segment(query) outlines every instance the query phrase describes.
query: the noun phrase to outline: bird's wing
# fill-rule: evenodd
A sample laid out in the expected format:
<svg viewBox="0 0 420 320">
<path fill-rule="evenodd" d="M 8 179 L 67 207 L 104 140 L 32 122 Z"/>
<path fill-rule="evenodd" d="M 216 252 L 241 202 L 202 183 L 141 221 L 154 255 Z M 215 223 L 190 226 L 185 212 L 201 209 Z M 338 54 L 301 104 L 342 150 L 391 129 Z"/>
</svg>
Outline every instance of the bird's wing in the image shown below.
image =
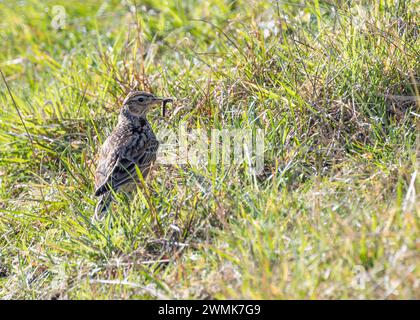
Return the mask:
<svg viewBox="0 0 420 320">
<path fill-rule="evenodd" d="M 146 167 L 150 166 L 150 162 L 155 161 L 158 141 L 154 140 L 148 140 L 144 144 L 139 141 L 139 137 L 134 137 L 119 150 L 114 157 L 110 157 L 110 163 L 106 167 L 111 168 L 103 181 L 96 189 L 95 196 L 99 196 L 111 190 L 111 189 L 116 190 L 121 186 L 128 182 L 134 180 L 137 176 L 136 167 L 137 165 L 142 173 Z"/>
</svg>

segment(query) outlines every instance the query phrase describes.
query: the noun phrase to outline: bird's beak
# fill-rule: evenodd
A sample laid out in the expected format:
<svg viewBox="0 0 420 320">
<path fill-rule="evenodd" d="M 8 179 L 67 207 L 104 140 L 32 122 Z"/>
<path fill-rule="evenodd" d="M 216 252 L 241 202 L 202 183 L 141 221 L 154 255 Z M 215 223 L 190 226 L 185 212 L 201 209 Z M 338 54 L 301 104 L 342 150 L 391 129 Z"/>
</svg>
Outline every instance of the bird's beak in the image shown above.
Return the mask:
<svg viewBox="0 0 420 320">
<path fill-rule="evenodd" d="M 164 104 L 173 102 L 174 100 L 173 98 L 169 97 L 156 97 L 155 100 L 156 104 L 157 103 L 163 102 Z"/>
</svg>

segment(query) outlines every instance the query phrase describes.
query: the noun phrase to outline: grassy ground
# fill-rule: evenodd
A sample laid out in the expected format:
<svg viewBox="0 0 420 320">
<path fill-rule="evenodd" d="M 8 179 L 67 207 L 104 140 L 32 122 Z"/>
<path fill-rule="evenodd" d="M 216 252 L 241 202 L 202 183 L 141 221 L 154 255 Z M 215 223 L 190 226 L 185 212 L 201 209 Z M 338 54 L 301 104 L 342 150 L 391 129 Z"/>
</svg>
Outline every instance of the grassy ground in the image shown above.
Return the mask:
<svg viewBox="0 0 420 320">
<path fill-rule="evenodd" d="M 418 135 L 419 125 L 419 8 L 414 1 L 221 1 L 140 1 L 136 9 L 129 1 L 40 1 L 0 1 L 0 68 L 6 80 L 0 79 L 0 297 L 4 299 L 219 298 L 321 298 L 420 298 L 419 267 Z M 94 206 L 92 178 L 97 150 L 116 122 L 119 105 L 131 86 L 178 98 L 164 119 L 158 109 L 149 116 L 157 133 L 163 127 L 176 129 L 181 122 L 192 128 L 230 128 L 265 129 L 265 172 L 251 175 L 245 164 L 225 166 L 156 165 L 148 194 L 139 193 L 132 203 L 122 195 L 105 222 L 91 222 Z M 57 19 L 57 5 L 65 6 L 65 28 L 55 29 L 63 20 Z M 152 212 L 158 216 L 162 231 L 153 223 Z"/>
</svg>

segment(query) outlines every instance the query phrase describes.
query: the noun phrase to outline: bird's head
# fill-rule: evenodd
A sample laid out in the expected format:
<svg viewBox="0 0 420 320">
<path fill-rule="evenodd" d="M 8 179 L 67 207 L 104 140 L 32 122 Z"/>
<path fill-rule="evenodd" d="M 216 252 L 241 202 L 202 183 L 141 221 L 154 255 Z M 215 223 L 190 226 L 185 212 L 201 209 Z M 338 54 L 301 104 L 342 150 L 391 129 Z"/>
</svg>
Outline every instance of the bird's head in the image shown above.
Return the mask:
<svg viewBox="0 0 420 320">
<path fill-rule="evenodd" d="M 133 91 L 128 94 L 123 103 L 123 108 L 125 108 L 133 115 L 138 117 L 141 116 L 145 116 L 152 106 L 156 105 L 163 102 L 169 102 L 173 100 L 170 98 L 166 98 L 158 97 L 151 93 L 140 91 Z"/>
</svg>

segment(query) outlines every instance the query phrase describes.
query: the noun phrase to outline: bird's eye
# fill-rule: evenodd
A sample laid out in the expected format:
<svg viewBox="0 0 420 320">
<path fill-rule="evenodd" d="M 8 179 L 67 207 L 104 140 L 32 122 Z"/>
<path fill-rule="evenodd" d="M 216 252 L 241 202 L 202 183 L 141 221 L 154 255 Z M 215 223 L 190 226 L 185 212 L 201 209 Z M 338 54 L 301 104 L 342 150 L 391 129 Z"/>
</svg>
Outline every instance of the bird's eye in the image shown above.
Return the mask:
<svg viewBox="0 0 420 320">
<path fill-rule="evenodd" d="M 138 102 L 144 102 L 144 98 L 143 97 L 139 97 L 141 98 L 138 98 Z"/>
</svg>

